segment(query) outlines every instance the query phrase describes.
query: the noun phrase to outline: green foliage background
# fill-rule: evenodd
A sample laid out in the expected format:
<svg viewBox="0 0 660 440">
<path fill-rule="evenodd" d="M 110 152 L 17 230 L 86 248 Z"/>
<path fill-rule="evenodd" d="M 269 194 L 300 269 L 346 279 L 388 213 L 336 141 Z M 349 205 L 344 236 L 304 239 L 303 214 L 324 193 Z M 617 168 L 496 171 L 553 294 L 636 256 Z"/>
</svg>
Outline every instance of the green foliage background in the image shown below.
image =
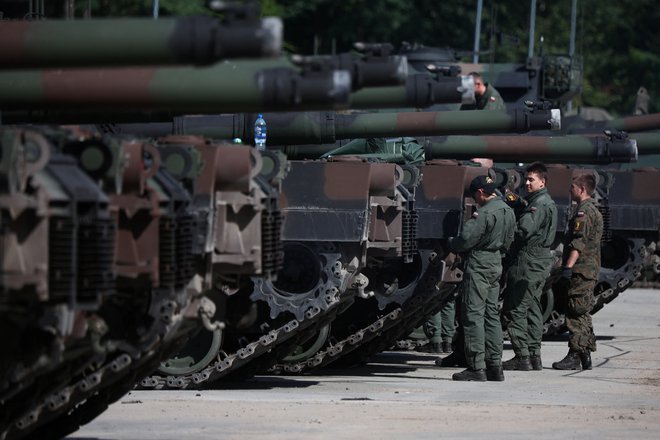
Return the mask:
<svg viewBox="0 0 660 440">
<path fill-rule="evenodd" d="M 397 47 L 404 41 L 468 51 L 472 50 L 477 0 L 260 0 L 263 14 L 283 17 L 285 33 L 285 46 L 289 51 L 304 54 L 350 51 L 353 41 L 378 42 L 390 41 Z M 650 112 L 660 112 L 660 31 L 660 8 L 657 0 L 578 0 L 576 53 L 582 55 L 584 64 L 583 94 L 577 105 L 604 107 L 615 115 L 628 114 L 632 111 L 636 93 L 640 86 L 646 87 L 651 95 Z M 524 62 L 528 52 L 530 2 L 522 0 L 483 0 L 480 47 L 491 52 L 481 56 L 480 62 Z M 537 0 L 535 54 L 541 49 L 540 38 L 544 37 L 542 47 L 545 53 L 568 53 L 569 45 L 571 0 Z M 82 16 L 88 9 L 92 16 L 151 16 L 153 0 L 75 0 L 76 14 Z M 159 0 L 161 15 L 186 15 L 198 13 L 211 13 L 205 6 L 205 0 Z M 62 3 L 47 3 L 51 8 L 61 7 Z"/>
</svg>

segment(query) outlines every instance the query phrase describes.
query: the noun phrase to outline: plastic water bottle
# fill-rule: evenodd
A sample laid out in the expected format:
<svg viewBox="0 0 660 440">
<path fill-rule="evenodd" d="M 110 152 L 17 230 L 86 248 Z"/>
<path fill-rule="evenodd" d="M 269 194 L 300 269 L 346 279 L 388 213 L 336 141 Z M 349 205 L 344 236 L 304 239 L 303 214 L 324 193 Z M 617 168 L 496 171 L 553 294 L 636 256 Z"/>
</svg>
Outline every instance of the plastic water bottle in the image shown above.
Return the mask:
<svg viewBox="0 0 660 440">
<path fill-rule="evenodd" d="M 259 114 L 257 119 L 255 120 L 254 129 L 254 143 L 256 148 L 261 151 L 265 150 L 266 148 L 267 126 L 262 114 Z"/>
</svg>

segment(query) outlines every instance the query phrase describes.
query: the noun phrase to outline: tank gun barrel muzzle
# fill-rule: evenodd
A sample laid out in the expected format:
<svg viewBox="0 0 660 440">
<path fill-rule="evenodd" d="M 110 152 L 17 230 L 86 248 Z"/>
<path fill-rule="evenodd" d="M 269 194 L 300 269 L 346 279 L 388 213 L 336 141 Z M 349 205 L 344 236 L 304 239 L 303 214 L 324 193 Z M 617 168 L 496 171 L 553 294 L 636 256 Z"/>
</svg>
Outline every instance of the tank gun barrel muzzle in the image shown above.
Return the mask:
<svg viewBox="0 0 660 440">
<path fill-rule="evenodd" d="M 283 27 L 281 19 L 275 17 L 257 18 L 235 15 L 222 21 L 209 16 L 197 16 L 159 19 L 135 18 L 31 21 L 27 22 L 19 21 L 1 22 L 0 27 L 0 69 L 100 67 L 105 66 L 132 66 L 184 64 L 207 65 L 223 59 L 273 57 L 279 55 L 282 43 Z"/>
</svg>

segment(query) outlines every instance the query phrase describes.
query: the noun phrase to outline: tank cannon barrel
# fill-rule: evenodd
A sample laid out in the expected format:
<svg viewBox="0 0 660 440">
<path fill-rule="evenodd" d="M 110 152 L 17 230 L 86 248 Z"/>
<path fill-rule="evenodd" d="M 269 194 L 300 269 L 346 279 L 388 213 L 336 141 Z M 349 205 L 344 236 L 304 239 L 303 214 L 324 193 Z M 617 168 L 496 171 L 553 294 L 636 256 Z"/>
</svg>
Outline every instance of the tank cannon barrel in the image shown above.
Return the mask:
<svg viewBox="0 0 660 440">
<path fill-rule="evenodd" d="M 566 136 L 448 136 L 439 140 L 435 139 L 425 145 L 425 156 L 427 160 L 439 158 L 468 159 L 475 157 L 487 157 L 498 161 L 511 162 L 530 162 L 538 160 L 553 163 L 575 163 L 606 164 L 616 162 L 636 162 L 638 154 L 637 144 L 634 139 L 629 139 L 625 136 L 617 136 L 613 135 L 596 137 L 571 135 Z"/>
<path fill-rule="evenodd" d="M 447 159 L 466 160 L 476 157 L 487 157 L 497 161 L 508 162 L 528 162 L 540 160 L 552 163 L 578 163 L 601 164 L 633 162 L 637 160 L 637 142 L 620 133 L 611 133 L 605 136 L 591 137 L 573 135 L 552 137 L 540 136 L 463 136 L 459 135 L 432 138 L 424 142 L 416 143 L 414 139 L 392 139 L 375 143 L 354 141 L 340 148 L 335 145 L 287 145 L 280 149 L 290 160 L 317 159 L 323 156 L 334 156 L 352 154 L 384 160 L 393 160 L 406 162 L 410 159 L 430 160 L 435 159 Z M 423 149 L 423 156 L 418 158 L 416 154 L 410 154 L 412 149 Z M 405 149 L 409 152 L 409 159 L 402 153 Z"/>
<path fill-rule="evenodd" d="M 244 61 L 224 62 L 201 68 L 188 67 L 43 70 L 0 71 L 0 111 L 45 109 L 87 111 L 96 110 L 112 113 L 133 112 L 149 110 L 176 111 L 180 113 L 215 113 L 245 111 L 282 111 L 296 109 L 346 108 L 352 86 L 349 72 L 332 70 L 317 72 L 301 71 L 293 67 L 287 67 L 279 60 Z"/>
<path fill-rule="evenodd" d="M 280 53 L 283 33 L 281 20 L 275 16 L 260 19 L 252 14 L 232 13 L 222 21 L 208 16 L 199 16 L 153 19 L 141 18 L 28 21 L 5 21 L 0 24 L 0 69 L 38 68 L 170 64 L 191 64 L 202 65 L 225 59 L 244 57 L 254 58 L 276 56 Z"/>
<path fill-rule="evenodd" d="M 321 112 L 291 112 L 264 114 L 265 119 L 269 121 L 268 142 L 269 146 L 282 145 L 311 144 L 330 144 L 343 139 L 378 137 L 428 136 L 464 133 L 506 133 L 515 132 L 522 133 L 532 130 L 546 130 L 559 125 L 559 110 L 514 110 L 509 112 L 487 111 L 409 112 L 339 114 L 331 111 Z M 234 115 L 184 116 L 174 118 L 173 123 L 139 124 L 113 124 L 113 131 L 152 136 L 161 136 L 167 134 L 196 134 L 218 139 L 252 139 L 255 114 L 232 114 Z"/>
</svg>

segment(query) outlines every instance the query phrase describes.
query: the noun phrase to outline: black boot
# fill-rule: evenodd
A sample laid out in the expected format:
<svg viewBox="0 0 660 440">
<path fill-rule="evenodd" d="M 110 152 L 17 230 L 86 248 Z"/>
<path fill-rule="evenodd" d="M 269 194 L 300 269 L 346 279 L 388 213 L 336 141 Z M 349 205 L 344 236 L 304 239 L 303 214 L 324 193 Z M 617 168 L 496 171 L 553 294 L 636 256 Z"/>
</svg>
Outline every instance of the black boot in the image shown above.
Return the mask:
<svg viewBox="0 0 660 440">
<path fill-rule="evenodd" d="M 529 356 L 516 356 L 509 360 L 502 363 L 502 366 L 504 370 L 530 371 L 532 368 Z"/>
<path fill-rule="evenodd" d="M 440 359 L 436 359 L 435 364 L 440 367 L 467 367 L 467 363 L 464 356 L 463 352 L 454 351 L 450 354 L 444 358 Z"/>
<path fill-rule="evenodd" d="M 451 353 L 452 351 L 451 342 L 447 341 L 443 341 L 442 344 L 442 352 L 445 353 Z"/>
<path fill-rule="evenodd" d="M 443 351 L 440 343 L 433 343 L 429 342 L 429 343 L 419 346 L 416 347 L 415 351 L 419 352 L 430 353 L 442 353 Z"/>
<path fill-rule="evenodd" d="M 564 370 L 581 370 L 581 361 L 580 356 L 578 352 L 570 349 L 567 355 L 561 361 L 555 362 L 551 365 L 553 369 Z"/>
<path fill-rule="evenodd" d="M 499 363 L 487 363 L 486 376 L 488 381 L 504 381 L 504 377 L 502 365 L 498 362 Z"/>
<path fill-rule="evenodd" d="M 484 369 L 473 370 L 469 368 L 459 373 L 454 373 L 451 378 L 455 381 L 479 381 L 481 382 L 486 381 L 487 377 Z"/>
<path fill-rule="evenodd" d="M 591 370 L 592 368 L 592 362 L 590 353 L 592 353 L 588 350 L 583 350 L 585 351 L 580 352 L 579 357 L 580 357 L 581 365 L 583 370 Z"/>
<path fill-rule="evenodd" d="M 541 357 L 540 355 L 536 355 L 534 356 L 530 356 L 530 363 L 533 371 L 534 370 L 539 371 L 543 369 Z"/>
</svg>

